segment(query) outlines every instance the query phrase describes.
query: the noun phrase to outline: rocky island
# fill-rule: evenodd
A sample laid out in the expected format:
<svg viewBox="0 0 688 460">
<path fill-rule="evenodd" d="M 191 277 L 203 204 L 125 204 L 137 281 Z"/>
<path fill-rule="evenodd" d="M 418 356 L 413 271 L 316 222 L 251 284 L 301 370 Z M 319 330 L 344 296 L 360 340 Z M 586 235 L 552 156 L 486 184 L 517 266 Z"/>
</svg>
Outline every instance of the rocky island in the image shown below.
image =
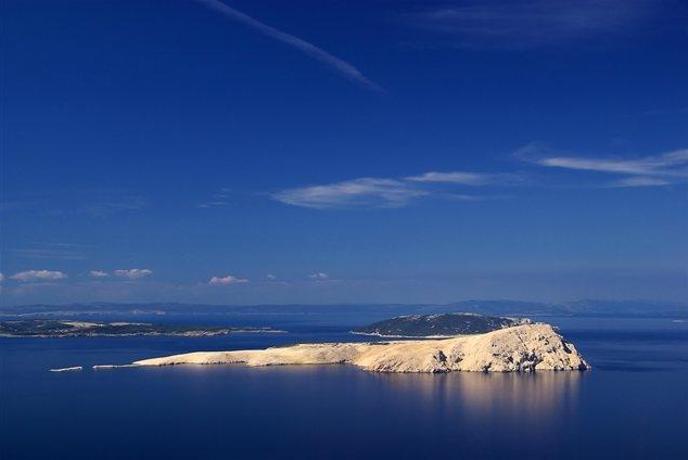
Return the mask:
<svg viewBox="0 0 688 460">
<path fill-rule="evenodd" d="M 46 319 L 31 319 L 29 320 L 14 320 L 0 321 L 0 336 L 7 337 L 29 337 L 42 338 L 76 337 L 123 336 L 148 336 L 159 335 L 193 337 L 223 335 L 235 332 L 281 332 L 274 329 L 268 328 L 208 327 L 130 322 L 95 322 Z"/>
<path fill-rule="evenodd" d="M 525 372 L 545 370 L 560 371 L 589 369 L 588 365 L 572 344 L 565 341 L 552 326 L 542 323 L 531 323 L 511 326 L 480 334 L 460 335 L 451 338 L 430 340 L 408 340 L 387 342 L 302 344 L 284 347 L 275 347 L 259 350 L 215 352 L 197 352 L 137 361 L 126 366 L 214 365 L 239 364 L 249 366 L 301 365 L 350 364 L 368 371 L 389 372 L 441 373 L 455 371 L 498 372 Z M 114 366 L 96 366 L 100 368 Z"/>
</svg>

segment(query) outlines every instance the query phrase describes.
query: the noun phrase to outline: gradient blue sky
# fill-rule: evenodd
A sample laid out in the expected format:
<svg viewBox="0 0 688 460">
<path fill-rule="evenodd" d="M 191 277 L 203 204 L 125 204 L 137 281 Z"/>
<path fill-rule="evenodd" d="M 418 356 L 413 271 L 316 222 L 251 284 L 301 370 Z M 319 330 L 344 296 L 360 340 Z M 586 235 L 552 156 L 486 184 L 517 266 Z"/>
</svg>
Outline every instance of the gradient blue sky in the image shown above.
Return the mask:
<svg viewBox="0 0 688 460">
<path fill-rule="evenodd" d="M 639 0 L 488 2 L 305 1 L 279 2 L 192 0 L 103 1 L 5 0 L 3 4 L 1 292 L 3 304 L 86 301 L 173 301 L 218 303 L 445 302 L 470 298 L 506 298 L 554 301 L 581 298 L 685 300 L 688 296 L 688 5 L 684 2 Z"/>
</svg>

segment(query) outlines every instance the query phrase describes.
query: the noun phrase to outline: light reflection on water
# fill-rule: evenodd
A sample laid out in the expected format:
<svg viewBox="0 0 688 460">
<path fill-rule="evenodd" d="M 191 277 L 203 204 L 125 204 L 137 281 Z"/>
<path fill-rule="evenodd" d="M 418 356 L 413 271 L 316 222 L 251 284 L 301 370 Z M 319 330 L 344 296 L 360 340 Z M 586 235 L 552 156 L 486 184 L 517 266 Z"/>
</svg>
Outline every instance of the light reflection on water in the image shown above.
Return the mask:
<svg viewBox="0 0 688 460">
<path fill-rule="evenodd" d="M 476 416 L 486 416 L 497 411 L 518 413 L 526 416 L 531 415 L 540 418 L 551 416 L 564 404 L 569 407 L 574 407 L 579 396 L 579 389 L 585 372 L 540 372 L 529 374 L 501 373 L 455 373 L 436 375 L 381 374 L 377 377 L 406 397 L 420 398 L 428 405 L 439 405 L 448 408 L 458 408 L 469 415 Z"/>
</svg>

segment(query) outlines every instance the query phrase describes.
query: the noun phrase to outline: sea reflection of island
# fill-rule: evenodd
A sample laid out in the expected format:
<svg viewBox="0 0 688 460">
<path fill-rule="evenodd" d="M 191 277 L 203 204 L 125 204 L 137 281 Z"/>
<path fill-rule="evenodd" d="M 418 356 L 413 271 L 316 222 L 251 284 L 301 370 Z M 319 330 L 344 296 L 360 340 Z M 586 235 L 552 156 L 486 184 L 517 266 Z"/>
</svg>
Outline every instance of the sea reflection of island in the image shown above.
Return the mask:
<svg viewBox="0 0 688 460">
<path fill-rule="evenodd" d="M 488 422 L 497 416 L 502 423 L 512 418 L 531 425 L 554 425 L 558 417 L 576 409 L 578 403 L 580 384 L 586 376 L 583 372 L 548 372 L 525 373 L 481 373 L 459 372 L 437 375 L 382 374 L 378 377 L 386 380 L 393 390 L 400 392 L 399 397 L 407 398 L 420 398 L 421 406 L 435 411 L 439 410 L 450 416 L 470 417 L 473 423 L 480 418 Z"/>
</svg>

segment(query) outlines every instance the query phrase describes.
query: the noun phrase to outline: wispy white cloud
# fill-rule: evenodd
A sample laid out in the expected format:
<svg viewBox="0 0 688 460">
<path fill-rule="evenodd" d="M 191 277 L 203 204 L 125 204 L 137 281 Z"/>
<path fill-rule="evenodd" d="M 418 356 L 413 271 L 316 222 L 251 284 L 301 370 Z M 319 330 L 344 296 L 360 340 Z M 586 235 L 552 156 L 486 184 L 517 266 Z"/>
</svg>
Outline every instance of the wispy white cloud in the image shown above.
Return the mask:
<svg viewBox="0 0 688 460">
<path fill-rule="evenodd" d="M 487 46 L 507 48 L 519 48 L 550 45 L 612 34 L 618 34 L 652 17 L 651 12 L 661 5 L 654 5 L 648 0 L 583 0 L 569 1 L 547 0 L 494 0 L 490 1 L 469 2 L 454 6 L 430 9 L 412 16 L 413 25 L 447 35 L 453 39 L 453 43 L 462 46 Z"/>
<path fill-rule="evenodd" d="M 27 259 L 49 259 L 72 260 L 82 260 L 87 258 L 83 251 L 84 245 L 60 243 L 45 243 L 36 245 L 37 247 L 12 249 L 8 252 L 17 257 Z"/>
<path fill-rule="evenodd" d="M 227 188 L 221 188 L 220 190 L 212 194 L 209 200 L 201 203 L 196 207 L 200 208 L 213 208 L 224 207 L 230 204 L 230 196 L 231 190 Z"/>
<path fill-rule="evenodd" d="M 278 279 L 277 278 L 275 275 L 271 274 L 267 274 L 266 276 L 266 280 L 270 281 L 274 281 Z"/>
<path fill-rule="evenodd" d="M 146 207 L 148 204 L 147 200 L 142 197 L 134 195 L 123 195 L 121 196 L 113 196 L 110 200 L 106 199 L 79 207 L 76 211 L 81 213 L 85 213 L 95 217 L 99 217 L 101 218 L 124 212 L 129 212 L 138 211 Z"/>
<path fill-rule="evenodd" d="M 519 179 L 517 175 L 513 174 L 495 173 L 497 174 L 459 171 L 440 172 L 432 171 L 420 175 L 407 177 L 406 180 L 414 182 L 427 183 L 452 184 L 472 186 L 477 186 L 507 184 L 515 181 Z"/>
<path fill-rule="evenodd" d="M 42 270 L 29 270 L 25 271 L 19 272 L 9 277 L 13 280 L 23 282 L 44 281 L 53 281 L 62 280 L 67 278 L 66 274 L 60 271 Z"/>
<path fill-rule="evenodd" d="M 329 279 L 329 275 L 327 273 L 321 272 L 316 272 L 308 275 L 309 278 L 316 281 L 324 281 Z"/>
<path fill-rule="evenodd" d="M 437 194 L 437 196 L 450 201 L 469 202 L 487 201 L 488 200 L 503 199 L 507 196 L 499 195 L 473 195 L 457 193 L 449 192 L 442 192 Z"/>
<path fill-rule="evenodd" d="M 414 199 L 428 195 L 428 191 L 416 187 L 404 181 L 394 179 L 374 178 L 360 178 L 331 184 L 311 186 L 288 189 L 272 194 L 272 198 L 283 203 L 298 206 L 319 209 L 354 207 L 383 207 L 390 208 L 404 206 Z"/>
<path fill-rule="evenodd" d="M 628 177 L 614 181 L 608 185 L 613 188 L 638 187 L 651 187 L 671 185 L 673 183 L 664 179 L 653 177 L 634 176 L 632 177 Z"/>
<path fill-rule="evenodd" d="M 89 272 L 89 276 L 93 278 L 99 279 L 106 278 L 110 276 L 107 272 L 100 270 L 92 270 Z"/>
<path fill-rule="evenodd" d="M 688 171 L 684 168 L 688 167 L 688 149 L 686 149 L 655 156 L 651 156 L 635 159 L 605 158 L 589 158 L 558 156 L 542 158 L 536 161 L 540 165 L 545 166 L 572 169 L 638 175 L 652 175 L 685 177 Z"/>
<path fill-rule="evenodd" d="M 460 172 L 429 172 L 416 176 L 412 176 L 405 178 L 408 180 L 417 182 L 436 183 L 453 183 L 467 185 L 484 185 L 489 180 L 487 175 L 467 172 Z"/>
<path fill-rule="evenodd" d="M 465 201 L 478 201 L 489 197 L 454 192 L 456 188 L 468 186 L 509 186 L 516 185 L 522 181 L 519 174 L 470 172 L 466 171 L 450 171 L 444 172 L 432 171 L 421 174 L 399 178 L 377 178 L 365 177 L 327 184 L 292 188 L 277 192 L 270 195 L 274 200 L 291 205 L 317 209 L 362 208 L 397 208 L 405 206 L 419 199 L 434 197 Z"/>
<path fill-rule="evenodd" d="M 224 276 L 214 276 L 209 280 L 208 284 L 214 286 L 225 286 L 229 285 L 238 284 L 248 283 L 250 281 L 247 279 L 238 277 L 231 275 L 226 275 Z"/>
<path fill-rule="evenodd" d="M 224 207 L 228 205 L 228 202 L 224 201 L 208 201 L 210 202 L 205 202 L 198 205 L 199 208 L 211 208 Z"/>
<path fill-rule="evenodd" d="M 233 8 L 218 0 L 195 0 L 199 3 L 227 17 L 243 24 L 269 37 L 286 44 L 302 52 L 312 58 L 325 64 L 344 77 L 374 91 L 384 91 L 381 87 L 367 77 L 353 65 L 337 57 L 309 42 L 263 23 L 244 13 Z"/>
<path fill-rule="evenodd" d="M 5 278 L 3 273 L 0 273 L 0 282 L 3 282 Z"/>
<path fill-rule="evenodd" d="M 518 150 L 516 156 L 524 160 L 545 167 L 584 171 L 626 176 L 608 185 L 615 187 L 632 187 L 663 186 L 686 181 L 688 177 L 688 149 L 681 149 L 657 155 L 631 158 L 611 157 L 584 157 L 560 154 L 536 144 L 531 144 Z"/>
<path fill-rule="evenodd" d="M 114 270 L 114 275 L 118 277 L 125 278 L 132 280 L 135 280 L 147 277 L 153 274 L 152 270 L 144 268 L 134 268 L 130 269 L 122 269 Z"/>
<path fill-rule="evenodd" d="M 107 218 L 120 213 L 126 213 L 139 211 L 149 205 L 148 200 L 143 197 L 124 190 L 90 189 L 82 189 L 80 190 L 56 190 L 49 193 L 35 193 L 23 194 L 5 199 L 0 205 L 0 212 L 26 212 L 43 216 L 56 217 L 60 218 L 85 215 L 95 218 Z M 83 245 L 73 244 L 56 244 L 48 243 L 44 246 L 62 247 L 64 249 L 84 247 Z"/>
</svg>

